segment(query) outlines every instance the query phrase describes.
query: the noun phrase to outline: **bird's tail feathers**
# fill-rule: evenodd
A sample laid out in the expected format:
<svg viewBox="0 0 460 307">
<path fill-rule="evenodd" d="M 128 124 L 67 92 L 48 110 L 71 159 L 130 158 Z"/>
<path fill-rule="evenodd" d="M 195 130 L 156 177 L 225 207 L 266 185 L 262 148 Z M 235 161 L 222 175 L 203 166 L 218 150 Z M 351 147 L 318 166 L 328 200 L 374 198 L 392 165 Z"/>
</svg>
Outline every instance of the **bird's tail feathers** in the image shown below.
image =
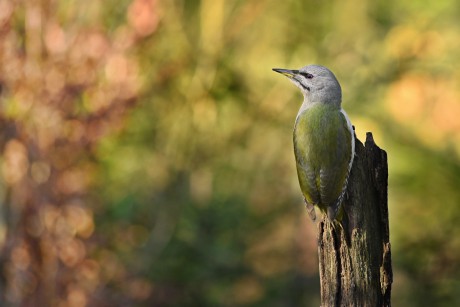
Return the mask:
<svg viewBox="0 0 460 307">
<path fill-rule="evenodd" d="M 338 206 L 329 206 L 327 209 L 327 215 L 330 221 L 332 222 L 336 219 L 338 208 Z"/>
<path fill-rule="evenodd" d="M 342 199 L 340 199 L 337 201 L 332 205 L 327 207 L 327 215 L 330 221 L 332 222 L 337 219 L 338 220 L 342 219 L 341 218 L 340 210 L 342 201 Z"/>
</svg>

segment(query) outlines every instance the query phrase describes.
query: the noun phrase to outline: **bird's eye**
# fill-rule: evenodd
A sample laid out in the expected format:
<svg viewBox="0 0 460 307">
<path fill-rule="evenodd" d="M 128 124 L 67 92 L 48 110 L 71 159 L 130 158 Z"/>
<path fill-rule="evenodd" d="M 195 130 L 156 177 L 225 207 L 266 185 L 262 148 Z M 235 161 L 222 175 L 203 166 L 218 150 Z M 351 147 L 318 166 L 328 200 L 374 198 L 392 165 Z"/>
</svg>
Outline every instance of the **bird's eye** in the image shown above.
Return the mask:
<svg viewBox="0 0 460 307">
<path fill-rule="evenodd" d="M 312 74 L 308 73 L 302 73 L 300 74 L 308 79 L 312 79 L 314 76 Z"/>
</svg>

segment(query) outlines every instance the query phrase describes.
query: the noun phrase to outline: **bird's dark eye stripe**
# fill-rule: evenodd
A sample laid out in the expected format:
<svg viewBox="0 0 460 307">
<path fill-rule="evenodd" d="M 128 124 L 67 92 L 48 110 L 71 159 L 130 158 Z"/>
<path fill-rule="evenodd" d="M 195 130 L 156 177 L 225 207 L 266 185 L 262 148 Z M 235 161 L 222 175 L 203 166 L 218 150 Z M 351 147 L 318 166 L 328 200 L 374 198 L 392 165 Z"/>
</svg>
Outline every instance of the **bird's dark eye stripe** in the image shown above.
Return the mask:
<svg viewBox="0 0 460 307">
<path fill-rule="evenodd" d="M 313 75 L 309 73 L 305 73 L 301 72 L 300 74 L 308 79 L 312 79 L 313 77 Z"/>
</svg>

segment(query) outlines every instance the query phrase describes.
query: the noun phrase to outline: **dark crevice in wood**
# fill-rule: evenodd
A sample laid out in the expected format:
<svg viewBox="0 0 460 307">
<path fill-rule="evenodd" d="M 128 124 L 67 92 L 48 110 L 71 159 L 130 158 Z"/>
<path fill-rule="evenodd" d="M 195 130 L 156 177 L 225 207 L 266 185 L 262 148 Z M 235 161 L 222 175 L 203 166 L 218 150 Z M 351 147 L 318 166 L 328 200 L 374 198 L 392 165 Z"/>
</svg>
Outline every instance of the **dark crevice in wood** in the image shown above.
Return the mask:
<svg viewBox="0 0 460 307">
<path fill-rule="evenodd" d="M 340 241 L 337 237 L 338 235 L 334 229 L 332 231 L 332 237 L 335 250 L 336 261 L 337 265 L 337 269 L 336 276 L 337 284 L 336 301 L 336 305 L 340 307 L 341 297 L 342 299 L 341 286 L 341 274 L 342 268 L 340 254 Z"/>
</svg>

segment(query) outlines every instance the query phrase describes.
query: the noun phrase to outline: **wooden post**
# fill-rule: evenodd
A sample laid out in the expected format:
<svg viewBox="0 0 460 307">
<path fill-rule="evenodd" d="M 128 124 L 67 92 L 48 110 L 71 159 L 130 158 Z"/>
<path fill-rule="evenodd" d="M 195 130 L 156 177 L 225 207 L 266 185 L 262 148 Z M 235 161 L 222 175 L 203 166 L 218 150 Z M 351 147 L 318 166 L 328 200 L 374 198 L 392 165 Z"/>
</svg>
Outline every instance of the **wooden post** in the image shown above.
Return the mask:
<svg viewBox="0 0 460 307">
<path fill-rule="evenodd" d="M 345 210 L 342 226 L 332 225 L 326 217 L 318 225 L 318 245 L 321 289 L 321 307 L 340 306 L 390 306 L 392 276 L 391 257 L 389 238 L 387 195 L 388 177 L 387 155 L 385 151 L 381 149 L 375 144 L 371 133 L 367 133 L 365 146 L 356 138 L 356 154 L 349 180 L 346 198 L 343 203 Z"/>
</svg>

